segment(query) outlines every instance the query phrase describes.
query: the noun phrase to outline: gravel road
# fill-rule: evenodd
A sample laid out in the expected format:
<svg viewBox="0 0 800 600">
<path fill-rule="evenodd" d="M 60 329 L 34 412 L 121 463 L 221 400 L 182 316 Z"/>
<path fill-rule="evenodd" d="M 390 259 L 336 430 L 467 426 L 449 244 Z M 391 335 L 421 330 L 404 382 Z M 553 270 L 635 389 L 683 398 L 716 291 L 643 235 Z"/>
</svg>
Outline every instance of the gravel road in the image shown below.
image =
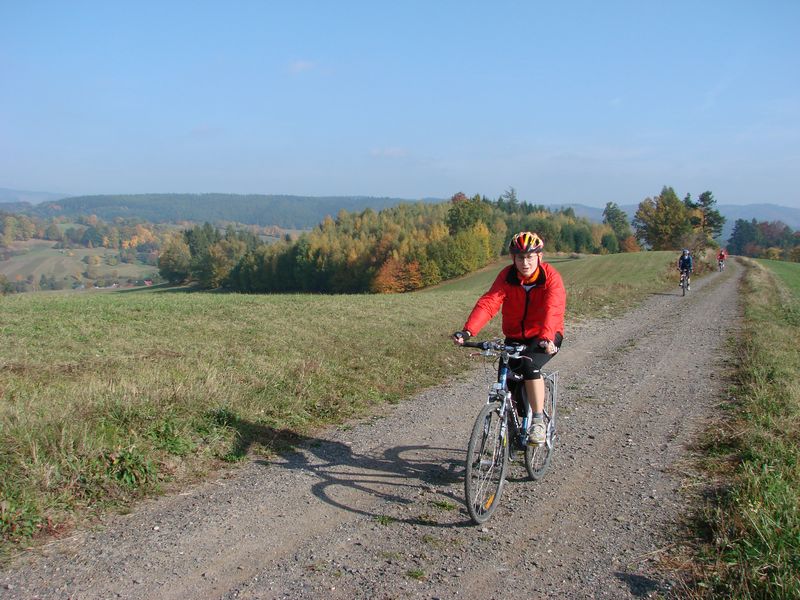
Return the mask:
<svg viewBox="0 0 800 600">
<path fill-rule="evenodd" d="M 486 393 L 487 377 L 482 367 L 441 387 L 429 389 L 368 420 L 302 440 L 294 451 L 273 461 L 255 460 L 185 492 L 145 502 L 130 514 L 109 517 L 101 527 L 81 532 L 22 557 L 0 571 L 0 597 L 4 599 L 373 598 L 640 598 L 666 595 L 672 583 L 654 565 L 659 556 L 669 552 L 676 524 L 685 512 L 681 463 L 724 392 L 727 340 L 738 324 L 737 282 L 742 268 L 731 261 L 728 270 L 699 279 L 684 299 L 677 285 L 619 318 L 569 324 L 563 349 L 547 366 L 560 371 L 560 425 L 552 471 L 540 482 L 528 481 L 521 463 L 512 464 L 500 508 L 485 526 L 472 526 L 463 504 L 463 465 L 468 434 Z"/>
</svg>

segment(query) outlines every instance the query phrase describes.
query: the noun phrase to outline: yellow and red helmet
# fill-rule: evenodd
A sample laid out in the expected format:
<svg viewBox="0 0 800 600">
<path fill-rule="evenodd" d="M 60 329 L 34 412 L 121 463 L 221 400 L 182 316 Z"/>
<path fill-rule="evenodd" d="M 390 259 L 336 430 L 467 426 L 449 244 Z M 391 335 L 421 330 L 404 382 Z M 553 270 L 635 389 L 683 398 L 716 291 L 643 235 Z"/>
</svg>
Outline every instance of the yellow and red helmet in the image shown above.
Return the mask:
<svg viewBox="0 0 800 600">
<path fill-rule="evenodd" d="M 524 231 L 514 235 L 509 244 L 508 250 L 512 254 L 519 254 L 540 253 L 543 249 L 543 242 L 539 235 L 532 232 Z"/>
</svg>

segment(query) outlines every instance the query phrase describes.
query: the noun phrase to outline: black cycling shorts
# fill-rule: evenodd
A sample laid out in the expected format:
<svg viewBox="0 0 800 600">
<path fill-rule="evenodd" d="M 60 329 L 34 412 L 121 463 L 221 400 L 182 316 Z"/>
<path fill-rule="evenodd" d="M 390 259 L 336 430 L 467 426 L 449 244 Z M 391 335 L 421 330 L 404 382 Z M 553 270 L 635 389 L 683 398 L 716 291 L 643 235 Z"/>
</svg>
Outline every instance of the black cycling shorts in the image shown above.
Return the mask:
<svg viewBox="0 0 800 600">
<path fill-rule="evenodd" d="M 524 380 L 532 380 L 541 378 L 541 368 L 556 354 L 546 354 L 545 349 L 538 346 L 540 339 L 536 338 L 529 340 L 517 340 L 506 337 L 505 344 L 520 343 L 529 346 L 521 355 L 527 358 L 511 359 L 509 362 L 509 368 L 513 371 L 522 375 Z M 560 333 L 556 333 L 554 341 L 555 345 L 560 348 L 563 341 L 563 337 Z"/>
</svg>

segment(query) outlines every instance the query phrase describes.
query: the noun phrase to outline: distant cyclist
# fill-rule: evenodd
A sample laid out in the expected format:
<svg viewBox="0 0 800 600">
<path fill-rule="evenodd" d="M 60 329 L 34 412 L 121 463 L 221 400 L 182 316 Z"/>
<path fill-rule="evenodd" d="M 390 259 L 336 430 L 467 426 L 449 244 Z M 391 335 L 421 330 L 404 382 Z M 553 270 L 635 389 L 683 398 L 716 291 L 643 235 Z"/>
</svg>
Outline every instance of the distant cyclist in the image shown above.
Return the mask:
<svg viewBox="0 0 800 600">
<path fill-rule="evenodd" d="M 508 248 L 514 263 L 501 271 L 488 291 L 480 297 L 470 314 L 462 330 L 453 334 L 454 343 L 461 344 L 470 337 L 477 334 L 502 308 L 502 330 L 506 338 L 506 343 L 519 343 L 528 346 L 523 359 L 513 359 L 509 364 L 510 369 L 522 374 L 526 391 L 533 413 L 533 420 L 529 436 L 529 445 L 543 444 L 547 438 L 543 418 L 545 388 L 540 369 L 559 351 L 563 338 L 566 294 L 562 278 L 558 271 L 542 259 L 543 241 L 536 233 L 524 231 L 513 236 Z"/>
<path fill-rule="evenodd" d="M 678 262 L 678 268 L 681 274 L 681 278 L 686 277 L 687 290 L 690 290 L 690 277 L 693 270 L 693 260 L 689 250 L 684 248 Z"/>
<path fill-rule="evenodd" d="M 721 248 L 717 256 L 719 272 L 723 270 L 725 266 L 725 262 L 727 257 L 727 253 L 725 249 Z"/>
</svg>

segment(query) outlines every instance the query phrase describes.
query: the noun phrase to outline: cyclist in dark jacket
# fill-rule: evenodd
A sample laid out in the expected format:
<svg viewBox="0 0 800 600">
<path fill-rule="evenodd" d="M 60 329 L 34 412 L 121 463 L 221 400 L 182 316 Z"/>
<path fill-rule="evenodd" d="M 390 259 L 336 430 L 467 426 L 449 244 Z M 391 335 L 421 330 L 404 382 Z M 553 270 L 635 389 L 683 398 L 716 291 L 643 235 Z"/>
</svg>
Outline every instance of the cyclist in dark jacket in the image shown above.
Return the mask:
<svg viewBox="0 0 800 600">
<path fill-rule="evenodd" d="M 693 270 L 693 260 L 690 253 L 689 249 L 683 249 L 682 254 L 679 259 L 678 264 L 678 269 L 682 276 L 685 274 L 687 285 L 687 290 L 690 290 L 690 276 Z"/>
<path fill-rule="evenodd" d="M 540 369 L 558 350 L 563 339 L 566 296 L 563 280 L 557 270 L 542 259 L 543 242 L 535 232 L 520 232 L 513 237 L 509 245 L 509 250 L 515 262 L 501 271 L 488 291 L 480 297 L 468 318 L 463 329 L 453 335 L 454 343 L 461 344 L 466 339 L 478 333 L 495 314 L 502 309 L 502 329 L 508 343 L 522 343 L 529 347 L 524 354 L 527 358 L 513 360 L 509 367 L 523 375 L 525 389 L 533 411 L 533 422 L 529 437 L 529 444 L 544 444 L 546 434 L 543 419 L 543 410 L 545 391 Z"/>
</svg>

